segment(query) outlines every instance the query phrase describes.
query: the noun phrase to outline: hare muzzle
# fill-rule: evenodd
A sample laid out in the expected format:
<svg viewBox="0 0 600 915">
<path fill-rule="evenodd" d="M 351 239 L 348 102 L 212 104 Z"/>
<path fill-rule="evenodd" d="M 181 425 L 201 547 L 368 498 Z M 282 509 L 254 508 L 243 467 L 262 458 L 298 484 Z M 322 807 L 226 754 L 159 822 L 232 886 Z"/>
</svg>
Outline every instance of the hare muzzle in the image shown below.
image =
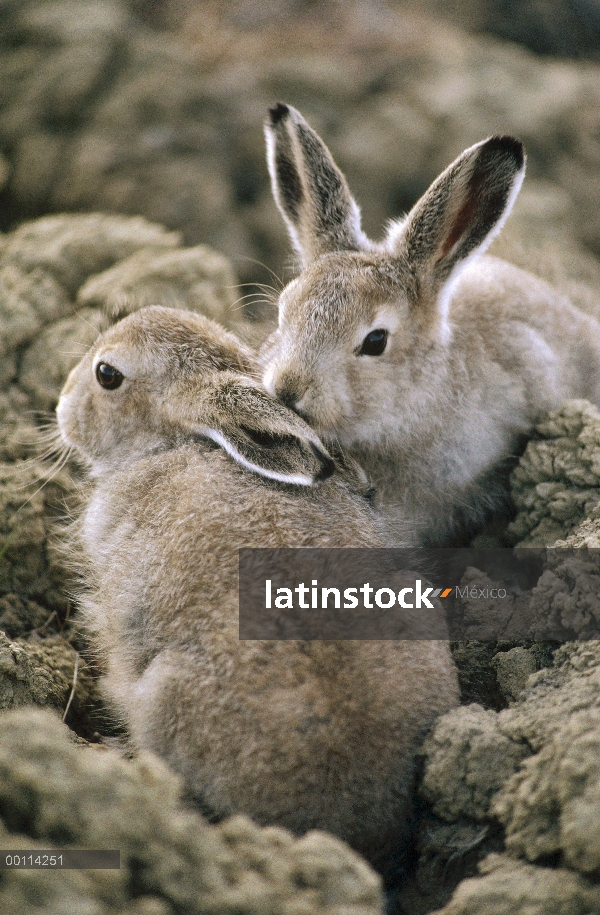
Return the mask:
<svg viewBox="0 0 600 915">
<path fill-rule="evenodd" d="M 300 403 L 308 388 L 308 384 L 302 381 L 298 376 L 291 372 L 283 372 L 277 378 L 273 386 L 273 395 L 283 404 L 305 418 L 302 413 Z"/>
<path fill-rule="evenodd" d="M 280 402 L 314 428 L 317 434 L 325 436 L 337 429 L 345 419 L 340 408 L 344 401 L 344 394 L 337 378 L 335 385 L 330 378 L 315 377 L 311 379 L 301 376 L 292 369 L 278 369 L 271 367 L 264 378 L 265 388 Z"/>
</svg>

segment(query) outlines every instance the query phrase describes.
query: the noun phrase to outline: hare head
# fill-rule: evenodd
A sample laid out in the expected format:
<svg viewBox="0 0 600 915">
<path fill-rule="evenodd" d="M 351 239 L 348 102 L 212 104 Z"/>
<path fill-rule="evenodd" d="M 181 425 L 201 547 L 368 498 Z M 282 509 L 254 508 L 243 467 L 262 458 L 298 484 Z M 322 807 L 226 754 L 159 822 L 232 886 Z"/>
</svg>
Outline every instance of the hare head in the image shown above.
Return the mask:
<svg viewBox="0 0 600 915">
<path fill-rule="evenodd" d="M 412 418 L 423 412 L 430 372 L 442 372 L 443 352 L 453 338 L 448 303 L 460 272 L 491 243 L 506 219 L 521 186 L 526 162 L 521 142 L 509 136 L 494 136 L 469 148 L 443 172 L 405 218 L 392 222 L 383 241 L 373 244 L 361 230 L 359 209 L 327 147 L 296 110 L 280 103 L 271 110 L 266 129 L 269 168 L 275 197 L 303 268 L 301 274 L 284 289 L 279 300 L 279 327 L 266 343 L 261 354 L 266 389 L 308 421 L 326 439 L 335 437 L 343 446 L 377 441 L 410 429 Z"/>
<path fill-rule="evenodd" d="M 114 325 L 101 336 L 68 377 L 57 406 L 58 425 L 64 440 L 89 464 L 92 477 L 102 475 L 123 465 L 127 460 L 162 451 L 187 441 L 211 440 L 244 467 L 267 478 L 296 485 L 310 485 L 332 474 L 335 464 L 317 436 L 303 420 L 267 394 L 257 379 L 258 370 L 253 353 L 216 323 L 198 314 L 154 306 L 143 308 Z"/>
</svg>

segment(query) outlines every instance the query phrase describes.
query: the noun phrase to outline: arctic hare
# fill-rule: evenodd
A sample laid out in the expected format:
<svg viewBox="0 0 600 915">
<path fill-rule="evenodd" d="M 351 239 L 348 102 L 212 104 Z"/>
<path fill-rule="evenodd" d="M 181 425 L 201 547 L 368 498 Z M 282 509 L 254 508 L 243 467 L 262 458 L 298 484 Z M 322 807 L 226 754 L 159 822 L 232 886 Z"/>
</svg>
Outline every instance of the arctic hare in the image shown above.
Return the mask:
<svg viewBox="0 0 600 915">
<path fill-rule="evenodd" d="M 104 691 L 128 724 L 135 745 L 157 752 L 182 774 L 192 795 L 215 817 L 242 810 L 263 823 L 277 823 L 298 831 L 318 827 L 332 830 L 385 871 L 400 848 L 406 831 L 417 744 L 434 717 L 458 703 L 456 673 L 446 641 L 241 641 L 238 632 L 238 547 L 369 547 L 382 545 L 360 473 L 337 471 L 314 432 L 295 414 L 268 395 L 254 377 L 259 369 L 251 352 L 209 318 L 154 306 L 132 314 L 104 333 L 68 377 L 56 411 L 63 440 L 88 464 L 92 485 L 73 533 L 83 554 L 81 607 L 92 643 L 102 663 Z"/>
<path fill-rule="evenodd" d="M 521 142 L 509 136 L 494 136 L 468 149 L 443 172 L 405 218 L 392 222 L 382 242 L 372 243 L 361 230 L 359 210 L 326 146 L 296 109 L 278 103 L 266 125 L 269 166 L 275 197 L 302 265 L 301 274 L 280 293 L 278 328 L 262 348 L 265 387 L 309 422 L 325 442 L 336 440 L 360 461 L 378 489 L 378 509 L 414 529 L 422 542 L 438 543 L 461 524 L 477 523 L 505 498 L 507 459 L 513 458 L 540 415 L 573 396 L 600 402 L 600 326 L 541 280 L 505 262 L 482 254 L 504 223 L 524 178 L 525 158 Z"/>
</svg>

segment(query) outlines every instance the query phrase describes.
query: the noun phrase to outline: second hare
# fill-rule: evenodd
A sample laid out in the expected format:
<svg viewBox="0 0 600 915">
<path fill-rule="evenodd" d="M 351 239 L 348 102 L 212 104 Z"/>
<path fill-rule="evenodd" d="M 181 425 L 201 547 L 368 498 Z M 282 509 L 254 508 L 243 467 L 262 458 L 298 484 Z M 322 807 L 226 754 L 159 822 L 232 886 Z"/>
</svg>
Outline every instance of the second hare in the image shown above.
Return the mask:
<svg viewBox="0 0 600 915">
<path fill-rule="evenodd" d="M 378 507 L 391 523 L 413 531 L 417 542 L 437 544 L 459 529 L 476 525 L 506 500 L 507 469 L 541 415 L 570 398 L 585 398 L 600 404 L 600 325 L 542 280 L 484 252 L 505 222 L 523 181 L 526 160 L 521 142 L 509 136 L 494 136 L 466 150 L 443 172 L 405 218 L 391 222 L 381 243 L 370 242 L 361 229 L 359 209 L 326 146 L 297 110 L 281 103 L 271 110 L 266 129 L 269 168 L 276 200 L 301 263 L 301 273 L 280 294 L 278 327 L 263 347 L 264 383 L 269 391 L 307 420 L 325 442 L 338 442 L 363 465 L 378 490 Z"/>
<path fill-rule="evenodd" d="M 240 640 L 238 622 L 238 548 L 243 547 L 379 547 L 378 522 L 359 468 L 338 468 L 307 423 L 266 393 L 256 378 L 258 367 L 252 352 L 207 317 L 154 306 L 136 312 L 106 331 L 68 377 L 56 411 L 63 439 L 89 468 L 90 484 L 73 534 L 81 555 L 83 586 L 80 603 L 89 638 L 103 667 L 103 692 L 129 727 L 135 745 L 158 753 L 184 778 L 190 793 L 216 818 L 241 810 L 263 824 L 276 823 L 298 832 L 321 827 L 339 835 L 388 874 L 406 836 L 419 741 L 436 716 L 458 703 L 457 676 L 447 642 L 419 640 L 360 641 Z"/>
</svg>

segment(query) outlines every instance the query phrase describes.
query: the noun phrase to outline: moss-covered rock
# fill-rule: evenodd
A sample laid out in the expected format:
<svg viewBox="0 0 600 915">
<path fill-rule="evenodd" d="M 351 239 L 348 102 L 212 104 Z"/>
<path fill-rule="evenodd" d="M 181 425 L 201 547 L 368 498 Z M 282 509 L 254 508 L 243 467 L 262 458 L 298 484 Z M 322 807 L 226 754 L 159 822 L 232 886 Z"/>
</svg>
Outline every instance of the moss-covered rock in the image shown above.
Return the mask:
<svg viewBox="0 0 600 915">
<path fill-rule="evenodd" d="M 489 818 L 492 799 L 516 770 L 527 752 L 526 748 L 503 734 L 498 725 L 498 715 L 477 705 L 469 705 L 445 714 L 436 724 L 431 735 L 425 742 L 423 749 L 426 760 L 422 783 L 422 795 L 431 802 L 434 813 L 450 822 L 466 817 L 482 822 Z"/>
<path fill-rule="evenodd" d="M 600 888 L 565 868 L 535 867 L 502 855 L 495 854 L 485 859 L 481 867 L 483 876 L 465 880 L 460 884 L 451 901 L 444 908 L 431 915 L 587 915 L 600 909 Z"/>
<path fill-rule="evenodd" d="M 574 400 L 566 403 L 560 410 L 554 411 L 536 427 L 534 439 L 529 443 L 523 456 L 512 476 L 512 494 L 518 513 L 509 530 L 512 538 L 520 546 L 550 546 L 575 530 L 581 522 L 590 517 L 600 501 L 600 411 L 587 401 Z"/>
<path fill-rule="evenodd" d="M 260 828 L 241 815 L 212 827 L 198 814 L 181 807 L 181 784 L 153 755 L 130 761 L 105 748 L 75 746 L 66 727 L 48 712 L 36 710 L 3 713 L 0 719 L 0 834 L 3 849 L 67 847 L 120 850 L 120 870 L 57 871 L 51 875 L 40 871 L 6 870 L 0 883 L 0 910 L 21 915 L 70 911 L 95 915 L 126 912 L 130 915 L 196 915 L 292 915 L 380 915 L 383 903 L 380 879 L 360 857 L 339 840 L 316 830 L 299 839 L 281 828 Z"/>
<path fill-rule="evenodd" d="M 425 760 L 421 790 L 439 816 L 455 824 L 488 822 L 504 828 L 506 854 L 480 865 L 482 876 L 460 884 L 451 902 L 443 909 L 444 915 L 463 913 L 515 912 L 566 913 L 595 911 L 599 904 L 597 877 L 600 869 L 600 780 L 597 763 L 600 752 L 600 642 L 567 643 L 555 653 L 554 667 L 534 672 L 512 706 L 497 713 L 474 705 L 457 709 L 440 718 L 424 747 Z"/>
</svg>

